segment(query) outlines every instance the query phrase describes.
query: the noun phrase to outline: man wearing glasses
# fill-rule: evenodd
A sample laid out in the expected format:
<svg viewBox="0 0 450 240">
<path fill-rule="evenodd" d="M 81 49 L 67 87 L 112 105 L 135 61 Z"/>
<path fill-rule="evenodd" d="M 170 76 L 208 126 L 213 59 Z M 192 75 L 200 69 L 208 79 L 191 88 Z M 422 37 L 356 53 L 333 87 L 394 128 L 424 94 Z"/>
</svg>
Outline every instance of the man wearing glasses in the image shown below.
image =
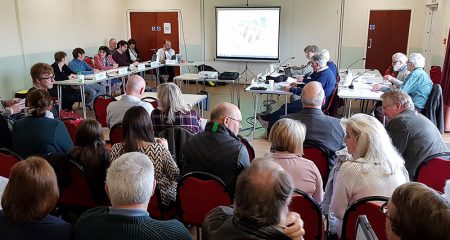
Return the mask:
<svg viewBox="0 0 450 240">
<path fill-rule="evenodd" d="M 230 191 L 234 192 L 234 188 L 237 177 L 244 168 L 250 166 L 249 154 L 245 146 L 241 143 L 240 139 L 237 135 L 242 125 L 242 116 L 238 107 L 229 103 L 219 103 L 211 112 L 210 122 L 206 124 L 204 132 L 195 135 L 187 141 L 184 150 L 180 168 L 182 175 L 194 171 L 204 171 L 215 175 L 221 179 L 226 185 Z"/>
<path fill-rule="evenodd" d="M 53 69 L 49 64 L 43 63 L 35 63 L 31 68 L 30 72 L 33 84 L 33 87 L 28 90 L 28 94 L 29 93 L 36 89 L 43 89 L 48 91 L 48 90 L 53 88 L 53 84 L 55 81 L 55 77 Z M 58 107 L 57 108 L 55 101 L 51 110 L 51 111 L 56 119 L 59 118 Z M 25 105 L 28 106 L 28 104 L 26 101 Z"/>
</svg>

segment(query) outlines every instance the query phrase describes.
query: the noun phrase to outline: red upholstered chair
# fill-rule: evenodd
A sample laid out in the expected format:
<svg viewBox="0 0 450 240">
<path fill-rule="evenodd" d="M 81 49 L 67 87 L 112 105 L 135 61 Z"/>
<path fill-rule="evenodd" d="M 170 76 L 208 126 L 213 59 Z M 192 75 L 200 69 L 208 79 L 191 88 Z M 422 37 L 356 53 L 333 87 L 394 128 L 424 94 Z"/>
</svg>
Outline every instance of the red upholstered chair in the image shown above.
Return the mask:
<svg viewBox="0 0 450 240">
<path fill-rule="evenodd" d="M 122 140 L 122 126 L 123 125 L 119 124 L 114 126 L 110 129 L 109 136 L 109 137 L 111 144 L 111 145 L 116 143 L 120 143 Z"/>
<path fill-rule="evenodd" d="M 322 212 L 320 206 L 307 194 L 299 189 L 295 189 L 289 208 L 291 211 L 296 212 L 300 214 L 302 219 L 305 223 L 304 228 L 306 233 L 303 237 L 305 240 L 324 239 L 325 236 Z"/>
<path fill-rule="evenodd" d="M 389 200 L 389 198 L 381 196 L 370 196 L 358 200 L 351 204 L 347 209 L 344 215 L 342 229 L 341 240 L 354 240 L 356 237 L 356 228 L 357 220 L 358 216 L 362 215 L 366 215 L 369 222 L 371 223 L 372 227 L 378 238 L 378 239 L 383 240 L 388 239 L 386 238 L 385 227 L 386 217 L 380 210 L 381 205 Z"/>
<path fill-rule="evenodd" d="M 440 66 L 431 66 L 430 71 L 430 77 L 434 85 L 435 84 L 441 84 L 442 75 L 442 71 Z"/>
<path fill-rule="evenodd" d="M 246 138 L 239 135 L 237 136 L 239 137 L 241 142 L 246 148 L 248 152 L 249 156 L 250 162 L 255 159 L 255 155 L 256 156 L 254 148 L 252 146 Z"/>
<path fill-rule="evenodd" d="M 70 162 L 68 162 L 67 174 L 68 178 L 68 183 L 60 194 L 59 205 L 63 212 L 65 210 L 81 213 L 86 210 L 95 206 L 91 191 L 84 168 L 79 164 L 72 160 L 66 160 Z"/>
<path fill-rule="evenodd" d="M 185 224 L 196 226 L 197 228 L 202 226 L 203 221 L 207 213 L 214 208 L 218 206 L 230 206 L 232 203 L 232 197 L 225 184 L 221 179 L 214 175 L 204 172 L 192 172 L 183 176 L 178 183 L 177 200 L 179 207 L 181 221 Z M 199 235 L 199 229 L 197 229 L 197 234 Z"/>
<path fill-rule="evenodd" d="M 6 148 L 0 148 L 0 176 L 7 178 L 9 178 L 10 173 L 10 169 L 18 162 L 22 160 L 22 158 L 18 155 L 12 151 Z"/>
<path fill-rule="evenodd" d="M 147 210 L 152 218 L 157 219 L 164 220 L 171 219 L 175 218 L 177 211 L 176 207 L 175 206 L 170 208 L 164 207 L 162 204 L 161 198 L 160 191 L 158 187 L 157 188 L 156 186 L 155 191 L 150 200 Z"/>
<path fill-rule="evenodd" d="M 76 131 L 78 127 L 81 123 L 84 120 L 82 119 L 67 118 L 65 119 L 61 119 L 63 122 L 73 142 L 75 142 L 75 139 Z"/>
<path fill-rule="evenodd" d="M 329 161 L 328 151 L 323 147 L 313 143 L 314 142 L 305 142 L 304 147 L 304 153 L 303 157 L 310 160 L 314 162 L 318 169 L 321 175 L 323 183 L 324 188 L 327 182 L 330 170 Z"/>
<path fill-rule="evenodd" d="M 145 97 L 140 100 L 150 103 L 153 107 L 153 108 L 157 109 L 158 107 L 158 102 L 156 98 L 152 97 Z"/>
<path fill-rule="evenodd" d="M 331 116 L 336 116 L 337 114 L 337 110 L 339 106 L 339 99 L 337 95 L 338 91 L 338 85 L 337 83 L 332 93 L 329 101 L 326 107 L 325 105 L 323 109 L 324 114 Z"/>
<path fill-rule="evenodd" d="M 439 192 L 444 192 L 445 181 L 450 179 L 450 161 L 443 158 L 444 156 L 450 157 L 450 152 L 444 152 L 446 153 L 441 153 L 430 156 L 420 163 L 415 172 L 414 181 L 423 183 L 429 187 Z"/>
<path fill-rule="evenodd" d="M 94 109 L 96 120 L 100 123 L 102 127 L 107 127 L 107 106 L 116 99 L 109 95 L 100 95 L 95 98 L 95 99 L 93 103 L 93 107 Z"/>
</svg>

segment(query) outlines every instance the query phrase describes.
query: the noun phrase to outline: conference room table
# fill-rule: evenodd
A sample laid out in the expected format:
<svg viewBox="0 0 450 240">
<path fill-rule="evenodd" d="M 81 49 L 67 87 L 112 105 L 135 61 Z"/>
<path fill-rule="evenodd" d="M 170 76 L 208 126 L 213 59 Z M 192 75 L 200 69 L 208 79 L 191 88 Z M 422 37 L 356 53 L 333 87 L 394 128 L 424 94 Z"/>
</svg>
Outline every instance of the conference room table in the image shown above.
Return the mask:
<svg viewBox="0 0 450 240">
<path fill-rule="evenodd" d="M 245 87 L 245 92 L 251 93 L 253 96 L 254 105 L 253 122 L 253 133 L 252 138 L 254 139 L 255 135 L 256 125 L 256 119 L 258 107 L 259 100 L 259 96 L 264 94 L 269 95 L 281 95 L 285 96 L 285 116 L 287 113 L 287 105 L 289 97 L 294 93 L 290 92 L 284 90 L 284 86 L 286 86 L 290 84 L 286 82 L 279 83 L 275 83 L 273 89 L 270 89 L 270 86 L 264 82 L 256 82 L 252 79 L 252 85 L 251 85 L 246 88 Z M 262 87 L 266 88 L 265 90 L 261 89 L 251 89 L 254 87 Z"/>
<path fill-rule="evenodd" d="M 203 83 L 203 90 L 205 90 L 206 82 L 209 81 L 216 83 L 221 82 L 225 83 L 230 84 L 230 97 L 231 103 L 235 104 L 235 99 L 237 100 L 237 104 L 239 108 L 240 106 L 240 99 L 239 82 L 239 78 L 238 78 L 234 80 L 222 80 L 215 78 L 200 78 L 198 74 L 196 73 L 186 73 L 181 75 L 174 78 L 175 83 L 178 85 L 183 92 L 183 82 L 186 81 L 185 84 L 187 87 L 184 88 L 186 91 L 189 90 L 189 82 L 191 81 L 195 81 L 196 83 L 197 93 L 198 91 L 198 83 L 201 82 Z"/>
<path fill-rule="evenodd" d="M 384 93 L 381 91 L 372 91 L 373 85 L 380 83 L 387 86 L 391 84 L 383 80 L 383 78 L 378 70 L 362 69 L 350 69 L 348 75 L 344 69 L 340 69 L 339 72 L 340 78 L 341 80 L 338 85 L 338 92 L 337 94 L 339 98 L 344 99 L 345 103 L 344 108 L 344 114 L 347 118 L 351 116 L 352 100 L 368 100 L 379 101 L 381 100 L 380 96 Z M 349 87 L 352 83 L 353 79 L 353 90 Z"/>
<path fill-rule="evenodd" d="M 182 97 L 185 103 L 192 107 L 196 105 L 198 105 L 198 107 L 200 110 L 200 115 L 203 119 L 203 108 L 202 106 L 203 102 L 207 97 L 206 95 L 198 94 L 182 94 Z M 143 94 L 143 98 L 150 97 L 157 99 L 157 93 L 155 92 L 146 92 Z M 123 95 L 121 95 L 114 98 L 117 100 L 120 100 Z"/>
</svg>

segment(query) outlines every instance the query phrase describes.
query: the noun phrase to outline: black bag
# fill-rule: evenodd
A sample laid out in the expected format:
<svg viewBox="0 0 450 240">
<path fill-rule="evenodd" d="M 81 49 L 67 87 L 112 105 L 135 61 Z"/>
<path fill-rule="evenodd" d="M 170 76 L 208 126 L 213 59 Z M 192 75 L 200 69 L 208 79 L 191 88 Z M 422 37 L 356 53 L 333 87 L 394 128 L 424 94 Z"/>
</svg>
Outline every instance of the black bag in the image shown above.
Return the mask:
<svg viewBox="0 0 450 240">
<path fill-rule="evenodd" d="M 223 80 L 235 80 L 239 78 L 239 73 L 237 72 L 225 72 L 221 73 L 218 77 L 218 79 Z"/>
</svg>

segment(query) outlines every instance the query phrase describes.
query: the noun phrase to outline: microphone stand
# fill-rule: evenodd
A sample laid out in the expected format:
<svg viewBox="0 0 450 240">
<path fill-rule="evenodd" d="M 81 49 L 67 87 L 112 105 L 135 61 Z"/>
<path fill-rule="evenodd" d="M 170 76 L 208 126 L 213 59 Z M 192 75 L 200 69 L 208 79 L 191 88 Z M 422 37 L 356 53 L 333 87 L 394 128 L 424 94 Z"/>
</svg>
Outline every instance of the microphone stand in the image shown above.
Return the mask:
<svg viewBox="0 0 450 240">
<path fill-rule="evenodd" d="M 354 78 L 352 79 L 351 83 L 348 87 L 350 88 L 348 89 L 354 89 L 354 85 L 353 84 L 354 80 L 358 78 L 366 73 L 370 71 L 372 71 L 375 69 L 369 69 L 367 70 L 362 73 L 358 75 Z"/>
<path fill-rule="evenodd" d="M 291 57 L 282 62 L 275 70 L 270 73 L 271 74 L 266 75 L 266 80 L 269 80 L 270 75 L 279 70 L 280 67 L 289 60 L 295 59 L 295 55 L 294 57 Z"/>
<path fill-rule="evenodd" d="M 347 67 L 345 73 L 348 74 L 349 72 L 349 68 L 358 62 L 364 60 L 366 60 L 365 56 L 364 58 L 359 59 L 354 62 Z"/>
</svg>

